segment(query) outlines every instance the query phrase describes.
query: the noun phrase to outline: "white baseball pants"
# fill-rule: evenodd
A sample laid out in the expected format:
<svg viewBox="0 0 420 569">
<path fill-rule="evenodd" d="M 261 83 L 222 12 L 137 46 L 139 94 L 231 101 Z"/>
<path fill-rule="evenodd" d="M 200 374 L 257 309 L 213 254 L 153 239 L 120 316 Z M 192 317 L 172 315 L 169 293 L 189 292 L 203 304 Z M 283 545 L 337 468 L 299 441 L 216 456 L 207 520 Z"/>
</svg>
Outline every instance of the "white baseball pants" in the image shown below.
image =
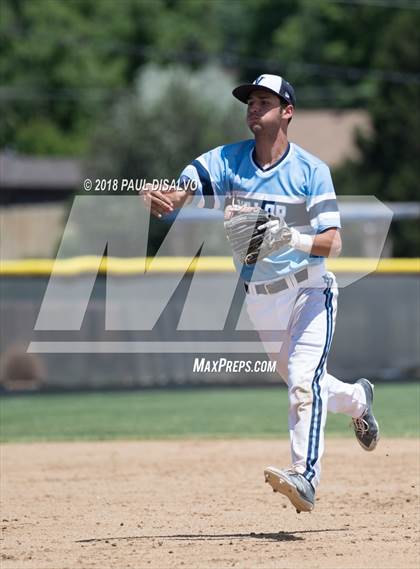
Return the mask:
<svg viewBox="0 0 420 569">
<path fill-rule="evenodd" d="M 277 371 L 288 385 L 289 405 L 289 427 L 291 443 L 292 466 L 296 471 L 302 473 L 315 487 L 319 484 L 321 467 L 320 463 L 324 448 L 324 433 L 327 411 L 346 414 L 352 417 L 359 417 L 366 409 L 366 400 L 363 388 L 357 384 L 351 385 L 340 381 L 326 372 L 326 364 L 334 333 L 338 292 L 335 277 L 332 273 L 325 273 L 324 267 L 309 267 L 309 279 L 299 284 L 293 276 L 287 277 L 289 288 L 276 294 L 246 294 L 246 302 L 248 314 L 264 345 L 283 339 L 281 350 L 277 353 L 269 353 L 270 359 L 277 361 Z"/>
</svg>

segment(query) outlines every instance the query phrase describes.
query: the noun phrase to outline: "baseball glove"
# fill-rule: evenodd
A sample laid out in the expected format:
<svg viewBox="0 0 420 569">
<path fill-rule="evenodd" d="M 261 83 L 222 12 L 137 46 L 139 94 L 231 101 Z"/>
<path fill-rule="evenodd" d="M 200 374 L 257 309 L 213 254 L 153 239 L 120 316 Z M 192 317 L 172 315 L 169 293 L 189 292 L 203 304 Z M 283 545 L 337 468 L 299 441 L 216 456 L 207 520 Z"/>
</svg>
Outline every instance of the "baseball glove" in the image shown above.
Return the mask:
<svg viewBox="0 0 420 569">
<path fill-rule="evenodd" d="M 226 208 L 225 213 L 225 228 L 227 236 L 234 253 L 244 265 L 254 265 L 260 259 L 266 257 L 275 251 L 289 244 L 292 236 L 292 232 L 285 222 L 284 218 L 275 216 L 266 212 L 262 208 L 232 205 Z"/>
</svg>

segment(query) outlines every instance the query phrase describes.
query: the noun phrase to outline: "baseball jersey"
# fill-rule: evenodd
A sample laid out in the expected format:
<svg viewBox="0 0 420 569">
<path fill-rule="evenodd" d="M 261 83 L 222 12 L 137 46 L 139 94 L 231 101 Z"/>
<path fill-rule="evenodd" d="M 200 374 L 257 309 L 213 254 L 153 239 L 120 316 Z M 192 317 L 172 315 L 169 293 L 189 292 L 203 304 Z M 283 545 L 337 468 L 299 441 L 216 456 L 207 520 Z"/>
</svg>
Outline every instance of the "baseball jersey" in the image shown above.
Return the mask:
<svg viewBox="0 0 420 569">
<path fill-rule="evenodd" d="M 251 139 L 215 148 L 201 155 L 183 170 L 178 181 L 180 185 L 193 180 L 199 207 L 224 209 L 229 203 L 254 206 L 258 206 L 275 215 L 282 215 L 288 225 L 303 233 L 316 234 L 331 228 L 341 228 L 340 217 L 333 184 L 328 166 L 323 162 L 294 143 L 289 143 L 285 152 L 279 160 L 268 168 L 262 169 L 257 163 L 255 153 L 255 140 Z M 257 282 L 274 280 L 300 270 L 310 264 L 324 264 L 324 258 L 311 255 L 286 247 L 260 260 L 253 266 L 245 266 L 234 256 L 235 266 L 244 280 Z"/>
</svg>

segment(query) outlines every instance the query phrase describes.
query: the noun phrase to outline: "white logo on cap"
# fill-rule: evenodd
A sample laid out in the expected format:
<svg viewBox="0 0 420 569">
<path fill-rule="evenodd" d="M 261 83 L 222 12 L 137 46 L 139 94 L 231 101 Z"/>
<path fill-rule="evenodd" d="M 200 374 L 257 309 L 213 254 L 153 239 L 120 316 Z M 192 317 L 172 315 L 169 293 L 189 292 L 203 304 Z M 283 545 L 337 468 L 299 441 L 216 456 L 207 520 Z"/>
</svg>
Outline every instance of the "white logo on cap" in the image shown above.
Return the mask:
<svg viewBox="0 0 420 569">
<path fill-rule="evenodd" d="M 262 75 L 258 77 L 254 82 L 254 84 L 258 85 L 265 77 L 265 75 Z"/>
</svg>

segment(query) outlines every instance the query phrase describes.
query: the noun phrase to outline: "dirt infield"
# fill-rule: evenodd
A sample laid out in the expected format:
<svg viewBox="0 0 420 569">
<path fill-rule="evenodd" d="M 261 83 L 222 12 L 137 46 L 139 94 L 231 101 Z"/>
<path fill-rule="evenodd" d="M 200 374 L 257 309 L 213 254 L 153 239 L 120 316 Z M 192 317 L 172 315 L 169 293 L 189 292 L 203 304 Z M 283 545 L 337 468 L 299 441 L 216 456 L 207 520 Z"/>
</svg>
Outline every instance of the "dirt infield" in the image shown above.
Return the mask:
<svg viewBox="0 0 420 569">
<path fill-rule="evenodd" d="M 263 480 L 263 467 L 271 463 L 288 466 L 288 441 L 254 440 L 210 441 L 59 443 L 6 445 L 2 446 L 2 512 L 2 568 L 60 569 L 87 568 L 213 568 L 236 567 L 271 568 L 417 568 L 419 563 L 418 523 L 419 489 L 418 439 L 382 440 L 375 453 L 365 453 L 353 439 L 329 439 L 324 462 L 324 474 L 314 513 L 297 515 L 285 497 L 272 493 Z"/>
</svg>

